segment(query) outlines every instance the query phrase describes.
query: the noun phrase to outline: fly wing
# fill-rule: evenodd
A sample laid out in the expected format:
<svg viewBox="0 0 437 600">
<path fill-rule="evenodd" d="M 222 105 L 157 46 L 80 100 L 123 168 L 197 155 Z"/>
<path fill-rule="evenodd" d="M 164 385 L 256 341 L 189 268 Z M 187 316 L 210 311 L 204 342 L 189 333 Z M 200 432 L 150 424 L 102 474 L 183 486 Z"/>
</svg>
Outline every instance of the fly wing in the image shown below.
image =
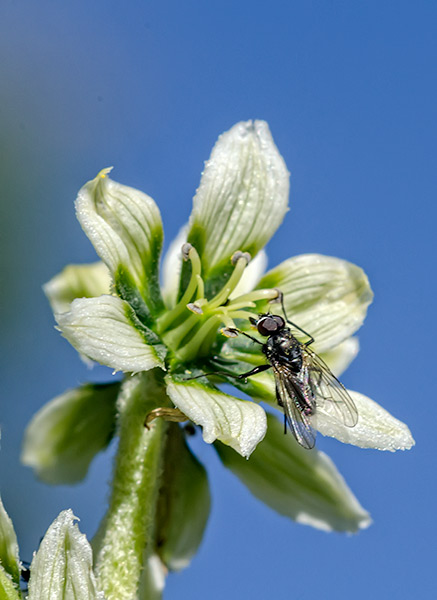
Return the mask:
<svg viewBox="0 0 437 600">
<path fill-rule="evenodd" d="M 275 379 L 277 398 L 279 405 L 283 407 L 285 416 L 290 429 L 295 438 L 300 445 L 307 449 L 311 449 L 315 446 L 316 433 L 310 422 L 309 415 L 305 414 L 303 407 L 308 402 L 299 386 L 299 382 L 295 381 L 295 374 L 283 364 L 272 363 Z"/>
<path fill-rule="evenodd" d="M 358 418 L 358 412 L 354 402 L 346 389 L 334 375 L 326 364 L 317 354 L 307 347 L 301 347 L 308 367 L 309 375 L 309 382 L 315 397 L 317 406 L 321 407 L 329 414 L 340 420 L 346 426 L 353 427 L 357 424 Z"/>
</svg>

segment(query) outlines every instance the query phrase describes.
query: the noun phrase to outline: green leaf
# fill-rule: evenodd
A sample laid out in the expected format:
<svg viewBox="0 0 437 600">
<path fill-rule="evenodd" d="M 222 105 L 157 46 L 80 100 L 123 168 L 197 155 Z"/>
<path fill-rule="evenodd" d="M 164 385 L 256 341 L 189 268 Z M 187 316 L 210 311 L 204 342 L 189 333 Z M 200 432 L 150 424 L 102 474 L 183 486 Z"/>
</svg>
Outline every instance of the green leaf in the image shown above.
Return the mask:
<svg viewBox="0 0 437 600">
<path fill-rule="evenodd" d="M 139 321 L 130 305 L 116 296 L 101 296 L 97 298 L 74 299 L 69 312 L 54 315 L 64 336 L 80 353 L 99 363 L 124 372 L 134 372 L 145 371 L 157 366 L 164 368 L 163 360 L 166 351 L 156 335 Z"/>
<path fill-rule="evenodd" d="M 81 534 L 75 522 L 76 518 L 70 509 L 61 512 L 48 529 L 32 562 L 28 600 L 104 600 L 104 594 L 97 590 L 95 579 L 92 568 L 92 554 L 90 545 L 85 535 Z"/>
<path fill-rule="evenodd" d="M 267 124 L 262 121 L 239 122 L 219 137 L 206 164 L 193 204 L 187 239 L 197 250 L 201 258 L 203 270 L 212 293 L 221 288 L 232 267 L 230 260 L 235 251 L 248 251 L 252 257 L 267 243 L 281 223 L 288 208 L 289 176 L 285 163 L 274 143 Z M 188 268 L 183 266 L 183 279 Z"/>
<path fill-rule="evenodd" d="M 19 554 L 18 544 L 12 521 L 8 515 L 1 500 L 0 498 L 0 564 L 18 587 L 20 579 Z"/>
<path fill-rule="evenodd" d="M 188 382 L 176 381 L 166 376 L 167 392 L 172 401 L 189 419 L 203 428 L 203 437 L 206 443 L 211 443 L 217 439 L 230 446 L 237 452 L 243 456 L 248 457 L 263 438 L 266 430 L 266 420 L 265 411 L 258 405 L 253 402 L 242 400 L 226 394 L 211 386 L 192 381 Z"/>
<path fill-rule="evenodd" d="M 87 384 L 66 392 L 47 403 L 33 418 L 26 429 L 21 460 L 24 464 L 33 468 L 40 479 L 48 484 L 73 484 L 83 479 L 87 473 L 90 464 L 96 454 L 106 448 L 113 436 L 115 425 L 115 403 L 120 387 L 119 381 L 109 384 Z"/>
<path fill-rule="evenodd" d="M 308 450 L 301 448 L 291 435 L 284 435 L 283 426 L 274 416 L 268 415 L 268 430 L 265 438 L 258 446 L 248 461 L 246 461 L 223 445 L 216 442 L 215 447 L 222 461 L 249 489 L 256 497 L 279 513 L 303 524 L 327 531 L 331 530 L 353 532 L 366 527 L 371 523 L 369 515 L 361 506 L 328 456 L 316 449 Z"/>
<path fill-rule="evenodd" d="M 159 288 L 159 261 L 163 236 L 162 224 L 159 210 L 152 198 L 135 189 L 112 181 L 107 175 L 111 169 L 104 169 L 80 190 L 76 202 L 77 215 L 82 227 L 94 246 L 98 254 L 108 267 L 114 278 L 116 288 L 118 288 L 119 273 L 128 273 L 131 284 L 139 292 L 152 314 L 163 309 Z M 122 287 L 126 293 L 126 276 Z"/>
<path fill-rule="evenodd" d="M 188 566 L 192 558 L 197 551 L 203 537 L 210 510 L 210 495 L 207 475 L 204 467 L 191 452 L 186 443 L 181 428 L 175 424 L 170 424 L 164 461 L 163 482 L 160 492 L 158 504 L 156 536 L 157 551 L 165 565 L 171 570 L 179 570 Z"/>
<path fill-rule="evenodd" d="M 353 335 L 362 324 L 366 315 L 367 309 L 373 298 L 373 294 L 366 276 L 362 269 L 346 261 L 336 258 L 321 255 L 309 254 L 290 258 L 265 274 L 258 284 L 258 288 L 279 288 L 284 296 L 284 303 L 288 318 L 315 338 L 314 349 L 319 353 L 329 350 Z M 273 304 L 275 310 L 281 312 L 280 304 Z M 274 310 L 270 304 L 269 311 Z"/>
<path fill-rule="evenodd" d="M 70 308 L 72 301 L 77 298 L 88 297 L 86 298 L 96 297 L 110 292 L 111 280 L 107 266 L 102 262 L 96 262 L 91 264 L 77 265 L 68 265 L 58 274 L 43 286 L 44 291 L 51 305 L 53 312 L 58 313 L 67 312 Z"/>
</svg>

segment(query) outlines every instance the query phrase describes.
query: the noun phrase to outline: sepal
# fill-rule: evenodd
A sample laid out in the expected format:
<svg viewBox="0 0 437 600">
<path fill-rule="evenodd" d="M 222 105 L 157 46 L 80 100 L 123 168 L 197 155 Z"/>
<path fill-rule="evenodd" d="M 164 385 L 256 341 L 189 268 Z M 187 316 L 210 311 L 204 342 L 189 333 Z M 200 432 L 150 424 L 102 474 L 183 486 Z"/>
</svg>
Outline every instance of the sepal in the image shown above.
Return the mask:
<svg viewBox="0 0 437 600">
<path fill-rule="evenodd" d="M 222 461 L 249 489 L 256 497 L 279 513 L 303 524 L 327 531 L 355 532 L 368 526 L 371 522 L 369 515 L 361 506 L 328 456 L 316 449 L 308 450 L 301 448 L 291 435 L 284 435 L 283 425 L 273 415 L 268 415 L 268 430 L 265 438 L 258 446 L 247 462 L 222 444 L 216 443 L 215 447 Z"/>
<path fill-rule="evenodd" d="M 16 535 L 12 521 L 8 515 L 0 497 L 0 563 L 4 570 L 11 579 L 15 586 L 19 586 L 20 577 L 19 554 L 18 544 Z"/>
<path fill-rule="evenodd" d="M 197 551 L 202 539 L 209 515 L 211 502 L 207 475 L 204 467 L 192 453 L 187 445 L 181 428 L 175 424 L 170 424 L 164 461 L 163 481 L 158 502 L 156 537 L 157 552 L 169 570 L 180 570 L 188 566 L 192 558 Z"/>
<path fill-rule="evenodd" d="M 66 392 L 52 400 L 36 413 L 26 428 L 21 459 L 24 464 L 33 468 L 40 479 L 48 484 L 73 484 L 82 480 L 86 475 L 90 464 L 96 454 L 106 448 L 110 441 L 114 432 L 116 415 L 115 404 L 120 387 L 119 381 L 109 384 L 87 384 Z"/>
</svg>

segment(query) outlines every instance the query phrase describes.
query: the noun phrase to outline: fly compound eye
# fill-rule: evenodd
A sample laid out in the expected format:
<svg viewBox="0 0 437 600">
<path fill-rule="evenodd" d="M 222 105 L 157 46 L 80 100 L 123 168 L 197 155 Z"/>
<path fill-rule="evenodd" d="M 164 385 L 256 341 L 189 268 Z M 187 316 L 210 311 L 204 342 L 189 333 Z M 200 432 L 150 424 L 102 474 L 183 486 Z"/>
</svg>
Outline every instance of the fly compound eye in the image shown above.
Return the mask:
<svg viewBox="0 0 437 600">
<path fill-rule="evenodd" d="M 281 329 L 285 327 L 285 320 L 279 315 L 273 315 L 272 317 L 278 325 L 278 328 Z"/>
<path fill-rule="evenodd" d="M 280 328 L 278 323 L 273 316 L 266 316 L 260 318 L 257 324 L 257 328 L 259 333 L 264 336 L 269 336 L 277 332 Z"/>
</svg>

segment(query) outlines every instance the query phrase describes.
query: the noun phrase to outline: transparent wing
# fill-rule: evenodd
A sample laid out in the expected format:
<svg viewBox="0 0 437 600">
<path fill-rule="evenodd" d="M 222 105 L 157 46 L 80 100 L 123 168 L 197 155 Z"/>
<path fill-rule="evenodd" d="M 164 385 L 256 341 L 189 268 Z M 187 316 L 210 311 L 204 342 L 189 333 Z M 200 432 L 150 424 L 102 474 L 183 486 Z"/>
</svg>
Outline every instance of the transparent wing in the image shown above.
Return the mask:
<svg viewBox="0 0 437 600">
<path fill-rule="evenodd" d="M 309 382 L 316 400 L 316 405 L 322 408 L 326 413 L 330 414 L 341 421 L 346 426 L 353 427 L 357 424 L 358 418 L 358 412 L 354 402 L 346 389 L 334 375 L 324 361 L 314 352 L 310 348 L 303 346 L 302 351 L 308 367 L 309 375 Z"/>
<path fill-rule="evenodd" d="M 305 405 L 312 407 L 312 399 L 308 399 L 300 387 L 299 382 L 295 380 L 295 374 L 290 371 L 287 367 L 281 364 L 273 363 L 272 365 L 275 377 L 276 392 L 278 404 L 283 407 L 287 422 L 292 433 L 299 444 L 306 449 L 310 449 L 314 447 L 316 438 L 316 433 L 310 422 L 309 415 L 305 413 L 304 408 Z"/>
</svg>

